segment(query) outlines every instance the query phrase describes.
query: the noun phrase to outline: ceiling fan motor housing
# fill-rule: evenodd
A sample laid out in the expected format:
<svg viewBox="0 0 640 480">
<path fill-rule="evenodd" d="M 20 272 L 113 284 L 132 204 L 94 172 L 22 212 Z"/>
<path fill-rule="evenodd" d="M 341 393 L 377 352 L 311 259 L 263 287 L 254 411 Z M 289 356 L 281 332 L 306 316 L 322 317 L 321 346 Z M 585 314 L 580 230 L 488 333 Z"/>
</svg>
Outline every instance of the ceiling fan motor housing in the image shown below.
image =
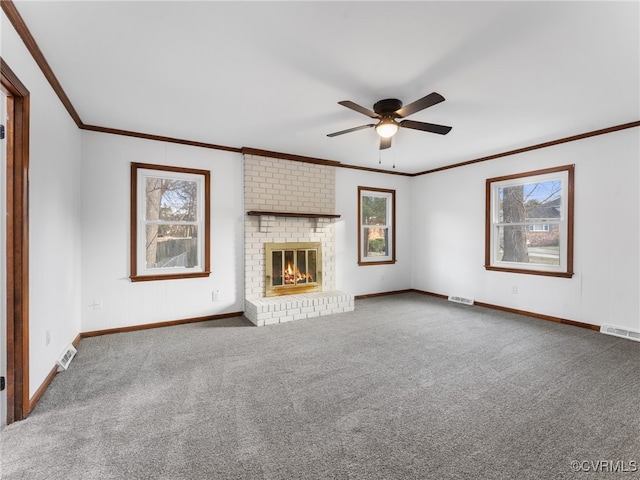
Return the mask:
<svg viewBox="0 0 640 480">
<path fill-rule="evenodd" d="M 403 104 L 400 100 L 396 99 L 384 99 L 375 103 L 373 107 L 374 112 L 382 116 L 388 116 L 394 113 L 401 108 Z"/>
</svg>

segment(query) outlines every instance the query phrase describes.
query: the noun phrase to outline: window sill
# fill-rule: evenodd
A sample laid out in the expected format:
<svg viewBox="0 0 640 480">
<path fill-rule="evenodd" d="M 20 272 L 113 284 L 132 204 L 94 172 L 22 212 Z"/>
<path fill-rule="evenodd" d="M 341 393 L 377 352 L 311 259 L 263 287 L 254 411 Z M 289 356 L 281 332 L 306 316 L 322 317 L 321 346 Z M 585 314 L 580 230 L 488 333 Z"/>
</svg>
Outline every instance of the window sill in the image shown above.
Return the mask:
<svg viewBox="0 0 640 480">
<path fill-rule="evenodd" d="M 510 273 L 528 274 L 532 275 L 547 276 L 565 278 L 571 278 L 574 274 L 574 272 L 559 272 L 553 271 L 535 270 L 525 269 L 511 268 L 499 267 L 488 265 L 484 265 L 485 269 L 491 271 L 496 271 Z"/>
<path fill-rule="evenodd" d="M 130 276 L 131 282 L 152 281 L 165 280 L 171 280 L 193 278 L 204 278 L 209 277 L 211 273 L 209 270 L 205 272 L 201 272 L 182 274 L 172 274 L 144 275 L 140 275 Z"/>
</svg>

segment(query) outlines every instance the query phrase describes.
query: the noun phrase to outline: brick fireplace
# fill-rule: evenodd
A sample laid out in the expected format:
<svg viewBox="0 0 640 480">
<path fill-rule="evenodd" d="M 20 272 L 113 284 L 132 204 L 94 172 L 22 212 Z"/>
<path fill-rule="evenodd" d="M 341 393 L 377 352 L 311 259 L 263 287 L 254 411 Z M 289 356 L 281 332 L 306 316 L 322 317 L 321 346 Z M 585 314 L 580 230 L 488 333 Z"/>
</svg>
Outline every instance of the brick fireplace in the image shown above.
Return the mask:
<svg viewBox="0 0 640 480">
<path fill-rule="evenodd" d="M 250 321 L 259 326 L 353 310 L 354 306 L 353 295 L 335 291 L 335 238 L 334 223 L 339 216 L 335 212 L 335 167 L 331 165 L 286 160 L 256 155 L 244 154 L 245 231 L 245 314 Z M 286 269 L 285 257 L 293 255 L 297 261 L 304 262 L 305 276 L 312 265 L 316 272 L 312 281 L 302 278 L 302 272 L 293 271 L 286 281 L 295 277 L 294 284 L 285 284 L 285 273 L 279 272 L 283 279 L 280 286 L 277 279 L 274 290 L 273 243 L 282 254 L 274 258 Z M 292 251 L 305 252 L 292 254 L 286 252 Z M 269 254 L 266 247 L 271 243 Z"/>
</svg>

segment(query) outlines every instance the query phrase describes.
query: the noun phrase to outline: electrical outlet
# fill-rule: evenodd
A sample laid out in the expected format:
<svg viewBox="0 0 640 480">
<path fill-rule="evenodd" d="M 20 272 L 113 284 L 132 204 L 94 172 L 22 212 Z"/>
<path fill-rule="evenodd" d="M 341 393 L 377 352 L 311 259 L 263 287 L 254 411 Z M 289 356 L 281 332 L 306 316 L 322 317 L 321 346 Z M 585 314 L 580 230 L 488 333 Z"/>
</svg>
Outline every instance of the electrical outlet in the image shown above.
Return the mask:
<svg viewBox="0 0 640 480">
<path fill-rule="evenodd" d="M 103 308 L 103 304 L 102 299 L 94 299 L 91 305 L 89 305 L 92 309 L 96 310 L 97 309 L 101 309 Z"/>
<path fill-rule="evenodd" d="M 218 302 L 219 300 L 219 290 L 213 290 L 212 293 L 212 301 L 214 302 Z"/>
<path fill-rule="evenodd" d="M 511 293 L 514 294 L 518 294 L 518 287 L 519 286 L 516 285 L 512 286 L 512 290 Z"/>
<path fill-rule="evenodd" d="M 45 335 L 46 339 L 45 337 L 46 346 L 48 346 L 50 343 L 51 338 L 50 331 L 51 330 L 46 330 Z"/>
</svg>

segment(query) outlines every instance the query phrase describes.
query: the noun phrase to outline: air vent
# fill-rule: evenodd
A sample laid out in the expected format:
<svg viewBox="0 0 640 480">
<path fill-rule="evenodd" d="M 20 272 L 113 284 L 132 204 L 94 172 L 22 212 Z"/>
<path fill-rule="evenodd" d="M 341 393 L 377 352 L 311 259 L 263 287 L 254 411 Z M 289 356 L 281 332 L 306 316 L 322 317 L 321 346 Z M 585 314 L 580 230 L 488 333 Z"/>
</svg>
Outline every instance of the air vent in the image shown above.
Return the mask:
<svg viewBox="0 0 640 480">
<path fill-rule="evenodd" d="M 74 357 L 78 351 L 73 347 L 70 343 L 63 351 L 56 362 L 59 366 L 58 371 L 66 370 L 68 367 L 71 361 Z"/>
<path fill-rule="evenodd" d="M 623 338 L 632 339 L 630 340 L 640 341 L 640 332 L 621 328 L 610 325 L 605 324 L 600 327 L 600 332 L 606 334 Z"/>
<path fill-rule="evenodd" d="M 456 296 L 450 296 L 449 295 L 448 300 L 452 302 L 459 303 L 467 305 L 472 305 L 474 304 L 474 300 L 468 298 Z"/>
</svg>

